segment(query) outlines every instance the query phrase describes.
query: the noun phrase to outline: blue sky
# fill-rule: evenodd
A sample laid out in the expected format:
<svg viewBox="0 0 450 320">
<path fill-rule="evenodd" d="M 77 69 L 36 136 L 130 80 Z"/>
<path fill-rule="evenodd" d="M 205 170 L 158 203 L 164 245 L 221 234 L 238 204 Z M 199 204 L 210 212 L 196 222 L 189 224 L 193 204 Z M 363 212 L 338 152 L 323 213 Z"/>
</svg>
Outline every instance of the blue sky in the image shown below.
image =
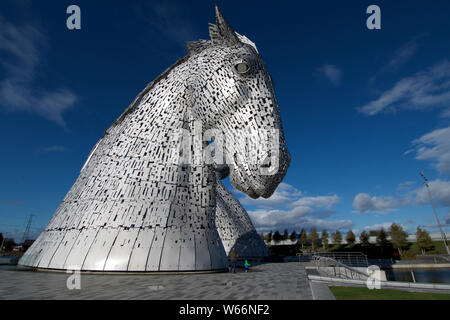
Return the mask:
<svg viewBox="0 0 450 320">
<path fill-rule="evenodd" d="M 292 162 L 284 182 L 270 199 L 254 201 L 235 191 L 259 231 L 308 228 L 352 230 L 375 229 L 396 222 L 412 233 L 419 224 L 436 234 L 435 219 L 419 174 L 423 170 L 428 177 L 441 220 L 450 232 L 450 46 L 449 1 L 277 1 L 116 1 L 19 1 L 5 0 L 0 3 L 0 142 L 2 153 L 0 160 L 0 231 L 19 238 L 28 214 L 35 214 L 32 232 L 37 233 L 47 224 L 59 203 L 73 184 L 92 147 L 140 90 L 176 60 L 186 54 L 185 41 L 208 39 L 208 22 L 214 22 L 214 3 L 217 3 L 235 30 L 255 42 L 273 78 Z M 381 7 L 382 30 L 368 30 L 366 8 L 373 3 Z M 81 30 L 68 30 L 66 8 L 73 3 L 81 7 Z"/>
</svg>

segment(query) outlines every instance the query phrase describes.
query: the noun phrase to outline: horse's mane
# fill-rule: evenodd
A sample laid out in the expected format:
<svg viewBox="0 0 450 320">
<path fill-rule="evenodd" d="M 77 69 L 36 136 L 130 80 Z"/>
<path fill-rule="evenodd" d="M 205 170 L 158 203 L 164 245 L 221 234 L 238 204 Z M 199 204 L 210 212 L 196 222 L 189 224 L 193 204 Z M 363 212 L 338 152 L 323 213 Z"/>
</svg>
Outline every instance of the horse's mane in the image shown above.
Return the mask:
<svg viewBox="0 0 450 320">
<path fill-rule="evenodd" d="M 158 82 L 167 77 L 168 74 L 175 68 L 188 60 L 192 56 L 206 49 L 219 44 L 215 39 L 220 39 L 219 32 L 217 25 L 213 24 L 209 24 L 209 32 L 212 40 L 203 40 L 188 42 L 186 44 L 188 51 L 187 55 L 179 59 L 147 85 L 129 105 L 123 112 L 104 133 L 104 136 L 108 134 L 110 130 L 122 122 L 126 117 L 134 111 L 136 106 L 140 103 L 142 99 Z M 250 40 L 246 37 L 235 32 L 240 41 L 243 43 L 250 45 L 258 52 L 255 44 Z"/>
<path fill-rule="evenodd" d="M 105 135 L 108 134 L 108 131 L 119 124 L 125 119 L 127 115 L 132 113 L 137 105 L 139 104 L 142 99 L 158 82 L 167 77 L 168 74 L 175 68 L 185 62 L 190 58 L 190 54 L 189 54 L 179 59 L 162 73 L 158 76 L 145 87 L 123 112 L 113 123 L 105 132 Z"/>
</svg>

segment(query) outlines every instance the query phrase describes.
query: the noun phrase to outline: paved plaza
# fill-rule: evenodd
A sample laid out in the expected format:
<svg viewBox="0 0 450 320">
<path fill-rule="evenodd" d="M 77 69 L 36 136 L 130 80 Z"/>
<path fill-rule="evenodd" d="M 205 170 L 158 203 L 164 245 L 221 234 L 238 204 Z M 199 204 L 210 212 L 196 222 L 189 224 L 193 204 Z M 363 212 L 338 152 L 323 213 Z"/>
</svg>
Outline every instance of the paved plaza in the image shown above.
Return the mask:
<svg viewBox="0 0 450 320">
<path fill-rule="evenodd" d="M 288 263 L 266 263 L 258 265 L 252 267 L 250 272 L 246 273 L 241 269 L 234 273 L 186 274 L 145 274 L 81 274 L 81 289 L 68 290 L 66 283 L 71 274 L 61 273 L 37 272 L 30 271 L 0 270 L 0 299 L 147 299 L 152 300 L 183 299 L 196 300 L 221 299 L 242 300 L 246 299 L 295 300 L 312 299 L 311 289 L 308 280 L 304 264 L 296 262 Z"/>
</svg>

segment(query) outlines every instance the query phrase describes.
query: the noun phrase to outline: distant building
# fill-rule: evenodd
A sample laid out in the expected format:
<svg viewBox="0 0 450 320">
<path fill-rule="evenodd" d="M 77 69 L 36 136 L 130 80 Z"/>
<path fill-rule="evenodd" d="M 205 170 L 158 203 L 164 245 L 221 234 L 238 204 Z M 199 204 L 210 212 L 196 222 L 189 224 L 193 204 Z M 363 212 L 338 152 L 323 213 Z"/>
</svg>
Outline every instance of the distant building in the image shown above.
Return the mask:
<svg viewBox="0 0 450 320">
<path fill-rule="evenodd" d="M 294 241 L 288 240 L 284 240 L 277 242 L 273 241 L 269 242 L 265 241 L 266 245 L 294 245 L 298 243 L 298 240 Z M 436 233 L 434 234 L 430 234 L 431 239 L 434 241 L 442 241 L 441 235 L 440 233 Z M 416 242 L 416 235 L 414 234 L 409 234 L 407 240 L 409 242 Z M 377 244 L 376 238 L 378 237 L 374 236 L 370 236 L 369 239 L 369 243 Z M 361 242 L 358 236 L 355 239 L 355 243 L 359 243 Z M 446 233 L 447 240 L 448 239 L 450 239 L 450 233 Z M 330 237 L 329 242 L 330 244 L 334 244 L 333 240 Z M 344 239 L 342 239 L 342 244 L 347 244 L 347 241 Z M 388 236 L 387 238 L 390 242 L 391 238 L 392 237 Z M 320 238 L 318 242 L 320 246 L 321 244 Z"/>
<path fill-rule="evenodd" d="M 442 241 L 441 234 L 439 233 L 435 233 L 437 234 L 430 234 L 431 239 L 434 241 Z M 409 236 L 408 234 L 407 241 L 410 242 L 416 242 L 416 235 L 414 234 L 410 234 Z M 376 238 L 378 237 L 374 236 L 370 236 L 369 238 L 369 242 L 374 244 L 377 243 Z M 355 243 L 359 243 L 361 242 L 358 236 L 357 238 L 356 236 Z M 346 240 L 344 239 L 343 238 L 342 244 L 347 244 Z M 449 238 L 450 234 L 450 233 L 446 233 L 447 240 Z M 392 237 L 388 236 L 387 238 L 390 242 L 391 238 Z M 333 243 L 332 239 L 330 239 L 330 243 Z"/>
<path fill-rule="evenodd" d="M 273 240 L 270 242 L 265 241 L 266 244 L 269 245 L 294 245 L 298 243 L 297 239 L 296 241 L 293 241 L 289 239 L 287 240 L 283 240 L 276 242 Z"/>
</svg>

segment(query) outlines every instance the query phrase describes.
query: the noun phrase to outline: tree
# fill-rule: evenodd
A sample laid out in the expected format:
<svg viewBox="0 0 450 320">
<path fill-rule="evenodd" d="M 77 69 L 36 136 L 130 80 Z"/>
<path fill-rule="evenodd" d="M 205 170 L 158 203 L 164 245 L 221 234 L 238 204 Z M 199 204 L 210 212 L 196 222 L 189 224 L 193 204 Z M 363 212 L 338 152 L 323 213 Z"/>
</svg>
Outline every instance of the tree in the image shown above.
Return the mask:
<svg viewBox="0 0 450 320">
<path fill-rule="evenodd" d="M 285 229 L 282 237 L 282 240 L 287 240 L 289 236 L 288 235 L 288 231 L 289 230 Z"/>
<path fill-rule="evenodd" d="M 23 251 L 26 252 L 28 250 L 35 241 L 36 240 L 25 240 L 23 244 L 22 243 Z"/>
<path fill-rule="evenodd" d="M 339 230 L 335 230 L 337 231 L 333 233 L 332 236 L 333 243 L 336 245 L 340 245 L 342 242 L 342 236 Z"/>
<path fill-rule="evenodd" d="M 310 229 L 309 239 L 310 239 L 312 246 L 312 250 L 316 249 L 315 248 L 315 245 L 317 242 L 319 238 L 319 236 L 317 232 L 315 227 L 314 227 Z"/>
<path fill-rule="evenodd" d="M 387 234 L 382 227 L 378 233 L 376 240 L 379 245 L 383 246 L 387 244 L 388 242 L 387 238 Z"/>
<path fill-rule="evenodd" d="M 430 250 L 433 246 L 432 240 L 429 234 L 426 230 L 422 229 L 419 227 L 417 227 L 416 237 L 416 241 L 419 248 L 421 249 L 423 255 L 424 254 L 425 254 L 427 250 Z"/>
<path fill-rule="evenodd" d="M 297 238 L 297 235 L 295 229 L 290 235 L 290 237 L 289 237 L 291 241 L 295 242 Z"/>
<path fill-rule="evenodd" d="M 282 237 L 279 231 L 277 230 L 276 230 L 273 236 L 273 240 L 277 243 L 281 241 L 282 239 Z"/>
<path fill-rule="evenodd" d="M 401 225 L 393 223 L 390 228 L 389 231 L 391 237 L 391 241 L 394 247 L 398 249 L 400 256 L 402 255 L 402 249 L 406 247 L 408 244 L 407 239 L 408 235 L 403 229 Z"/>
<path fill-rule="evenodd" d="M 377 237 L 379 235 L 380 231 L 381 230 L 370 230 L 369 232 L 369 236 L 372 236 Z"/>
<path fill-rule="evenodd" d="M 306 245 L 307 239 L 307 234 L 305 229 L 303 228 L 302 228 L 300 233 L 299 240 L 302 248 L 303 250 L 305 243 Z"/>
<path fill-rule="evenodd" d="M 262 239 L 264 240 L 265 238 L 264 233 L 262 232 L 259 234 Z"/>
<path fill-rule="evenodd" d="M 5 239 L 4 243 L 5 251 L 12 251 L 13 249 L 16 245 L 15 241 L 13 240 L 15 239 L 9 238 L 7 239 Z"/>
<path fill-rule="evenodd" d="M 324 229 L 321 234 L 321 243 L 322 241 L 323 248 L 327 248 L 329 241 L 329 235 L 326 229 Z"/>
<path fill-rule="evenodd" d="M 355 235 L 352 230 L 349 230 L 346 235 L 346 240 L 347 244 L 353 245 L 355 243 L 356 239 Z"/>
<path fill-rule="evenodd" d="M 370 237 L 369 235 L 366 231 L 362 231 L 364 232 L 361 232 L 360 237 L 359 236 L 360 241 L 363 246 L 367 246 L 371 243 L 369 241 Z"/>
<path fill-rule="evenodd" d="M 0 246 L 3 246 L 3 242 L 4 238 L 2 233 L 0 233 Z M 3 247 L 0 247 L 0 251 L 3 251 Z"/>
<path fill-rule="evenodd" d="M 266 235 L 266 239 L 267 243 L 271 243 L 272 239 L 272 231 L 271 231 Z"/>
</svg>

